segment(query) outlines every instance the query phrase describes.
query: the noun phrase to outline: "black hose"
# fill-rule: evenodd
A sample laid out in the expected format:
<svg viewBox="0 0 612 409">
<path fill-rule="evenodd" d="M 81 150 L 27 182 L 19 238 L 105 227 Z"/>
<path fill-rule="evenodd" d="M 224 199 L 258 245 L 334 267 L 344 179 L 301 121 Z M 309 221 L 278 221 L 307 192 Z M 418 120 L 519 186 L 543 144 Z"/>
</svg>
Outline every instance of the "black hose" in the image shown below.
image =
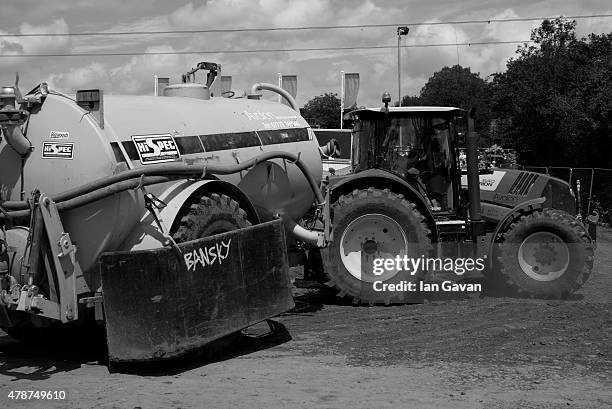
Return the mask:
<svg viewBox="0 0 612 409">
<path fill-rule="evenodd" d="M 56 206 L 59 211 L 67 210 L 85 205 L 123 191 L 136 188 L 140 186 L 145 186 L 167 182 L 180 178 L 181 177 L 157 176 L 149 176 L 142 179 L 138 178 L 117 182 L 112 185 L 90 192 L 84 194 L 80 196 L 65 200 L 61 202 L 56 202 Z M 30 213 L 29 209 L 25 210 L 15 210 L 8 213 L 12 218 L 22 218 L 29 217 Z M 3 217 L 0 214 L 0 219 Z"/>
<path fill-rule="evenodd" d="M 261 162 L 272 159 L 285 159 L 290 161 L 295 164 L 302 172 L 306 178 L 314 194 L 317 204 L 321 204 L 324 203 L 324 198 L 313 176 L 311 175 L 303 161 L 299 157 L 299 155 L 281 151 L 274 151 L 270 152 L 264 153 L 256 157 L 236 165 L 227 166 L 213 165 L 207 167 L 207 172 L 214 174 L 230 174 L 239 172 L 247 169 Z"/>
<path fill-rule="evenodd" d="M 202 175 L 206 166 L 197 166 L 182 164 L 171 164 L 169 165 L 153 165 L 142 168 L 129 170 L 113 175 L 102 178 L 70 190 L 61 193 L 51 198 L 56 203 L 58 203 L 75 198 L 119 182 L 144 176 L 171 176 L 198 177 Z M 6 201 L 3 205 L 6 210 L 15 210 L 30 209 L 26 201 Z"/>
<path fill-rule="evenodd" d="M 231 174 L 245 170 L 259 163 L 272 159 L 285 159 L 295 163 L 305 176 L 314 194 L 318 204 L 322 204 L 324 199 L 314 179 L 299 156 L 286 152 L 277 151 L 264 153 L 247 161 L 234 165 L 198 165 L 176 164 L 154 165 L 122 172 L 118 174 L 102 178 L 90 183 L 59 194 L 51 198 L 56 204 L 59 211 L 66 210 L 81 206 L 104 198 L 119 192 L 138 187 L 142 181 L 142 186 L 162 183 L 181 178 L 201 178 L 205 173 L 218 174 Z M 26 217 L 30 214 L 29 204 L 24 201 L 7 201 L 2 204 L 10 216 L 15 218 Z M 0 219 L 5 218 L 0 214 Z"/>
</svg>

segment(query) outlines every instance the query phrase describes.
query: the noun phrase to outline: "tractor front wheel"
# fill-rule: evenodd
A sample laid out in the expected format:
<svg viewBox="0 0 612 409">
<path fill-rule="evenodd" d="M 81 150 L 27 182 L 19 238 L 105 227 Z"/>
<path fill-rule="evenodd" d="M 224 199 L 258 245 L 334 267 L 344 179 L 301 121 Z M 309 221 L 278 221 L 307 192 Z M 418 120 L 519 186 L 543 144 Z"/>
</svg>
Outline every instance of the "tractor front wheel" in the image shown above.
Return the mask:
<svg viewBox="0 0 612 409">
<path fill-rule="evenodd" d="M 512 224 L 503 235 L 503 241 L 500 245 L 497 259 L 498 265 L 493 274 L 494 278 L 500 280 L 499 284 L 512 295 L 553 299 L 565 298 L 583 285 L 591 273 L 593 262 L 594 248 L 586 230 L 580 222 L 564 211 L 553 209 L 546 209 L 522 217 Z"/>
<path fill-rule="evenodd" d="M 393 193 L 386 189 L 382 190 L 371 187 L 363 190 L 355 190 L 349 194 L 341 196 L 333 206 L 333 239 L 326 249 L 322 249 L 323 265 L 328 284 L 337 290 L 340 297 L 348 296 L 352 298 L 354 303 L 378 304 L 403 303 L 417 300 L 416 292 L 400 287 L 395 286 L 407 281 L 416 283 L 420 278 L 418 272 L 414 275 L 390 265 L 382 266 L 377 259 L 387 260 L 407 257 L 418 258 L 428 253 L 430 247 L 429 230 L 424 222 L 424 218 L 414 204 L 405 199 L 403 195 Z M 387 286 L 385 291 L 382 284 L 393 284 L 396 290 L 392 290 Z"/>
</svg>

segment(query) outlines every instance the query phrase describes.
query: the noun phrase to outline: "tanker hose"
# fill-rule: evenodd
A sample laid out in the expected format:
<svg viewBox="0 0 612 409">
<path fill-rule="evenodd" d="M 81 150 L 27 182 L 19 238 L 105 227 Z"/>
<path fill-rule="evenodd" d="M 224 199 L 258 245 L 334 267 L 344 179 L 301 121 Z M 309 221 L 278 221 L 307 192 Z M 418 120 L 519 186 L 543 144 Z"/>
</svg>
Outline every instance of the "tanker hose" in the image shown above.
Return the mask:
<svg viewBox="0 0 612 409">
<path fill-rule="evenodd" d="M 288 230 L 290 230 L 293 236 L 302 241 L 308 244 L 318 247 L 325 247 L 325 239 L 324 232 L 322 231 L 309 230 L 297 224 L 294 220 L 287 216 L 281 215 L 283 222 Z"/>
<path fill-rule="evenodd" d="M 32 145 L 31 143 L 22 132 L 20 125 L 16 124 L 11 124 L 2 126 L 2 130 L 6 138 L 7 142 L 17 153 L 23 157 L 28 155 L 32 149 Z"/>
<path fill-rule="evenodd" d="M 56 204 L 77 198 L 85 195 L 108 187 L 112 185 L 132 179 L 137 179 L 143 176 L 147 177 L 152 176 L 167 176 L 166 180 L 170 180 L 180 178 L 193 178 L 201 176 L 206 167 L 204 165 L 200 166 L 195 166 L 176 163 L 177 164 L 152 165 L 145 168 L 134 169 L 98 179 L 85 185 L 66 191 L 52 197 L 51 198 Z M 24 201 L 4 201 L 3 206 L 7 211 L 29 209 L 28 203 Z"/>
<path fill-rule="evenodd" d="M 114 183 L 114 184 L 73 197 L 60 201 L 56 201 L 53 197 L 52 199 L 56 204 L 58 211 L 63 211 L 84 206 L 112 195 L 124 191 L 150 185 L 164 183 L 177 179 L 176 177 L 160 176 L 149 176 L 141 179 L 135 178 Z M 9 217 L 18 219 L 23 218 L 27 218 L 30 214 L 30 209 L 9 210 L 6 214 L 0 214 L 0 221 Z M 28 203 L 26 202 L 10 202 L 11 204 L 20 203 Z"/>
<path fill-rule="evenodd" d="M 270 91 L 275 92 L 285 98 L 289 104 L 291 108 L 298 112 L 299 112 L 299 108 L 295 100 L 291 94 L 282 88 L 270 83 L 256 83 L 252 85 L 251 90 L 252 93 L 256 93 L 260 90 L 266 90 Z"/>
<path fill-rule="evenodd" d="M 314 178 L 298 155 L 280 151 L 264 153 L 243 163 L 229 166 L 215 165 L 189 165 L 181 163 L 153 165 L 143 168 L 133 169 L 99 179 L 87 184 L 56 195 L 51 198 L 57 205 L 58 210 L 66 210 L 84 205 L 122 191 L 136 188 L 143 178 L 143 185 L 149 185 L 167 182 L 175 179 L 200 178 L 206 173 L 219 174 L 231 174 L 240 172 L 267 160 L 274 159 L 286 159 L 296 164 L 306 178 L 315 196 L 317 204 L 323 204 L 324 198 Z M 6 201 L 1 204 L 11 217 L 28 217 L 30 209 L 27 201 Z M 0 214 L 0 219 L 5 218 Z"/>
<path fill-rule="evenodd" d="M 314 178 L 310 173 L 304 162 L 300 158 L 299 156 L 288 152 L 280 151 L 272 151 L 261 154 L 256 157 L 238 164 L 229 166 L 217 165 L 208 165 L 206 168 L 206 172 L 214 174 L 233 174 L 247 169 L 261 162 L 273 159 L 285 159 L 290 161 L 297 166 L 306 178 L 315 196 L 316 203 L 320 205 L 324 203 L 324 198 Z"/>
</svg>

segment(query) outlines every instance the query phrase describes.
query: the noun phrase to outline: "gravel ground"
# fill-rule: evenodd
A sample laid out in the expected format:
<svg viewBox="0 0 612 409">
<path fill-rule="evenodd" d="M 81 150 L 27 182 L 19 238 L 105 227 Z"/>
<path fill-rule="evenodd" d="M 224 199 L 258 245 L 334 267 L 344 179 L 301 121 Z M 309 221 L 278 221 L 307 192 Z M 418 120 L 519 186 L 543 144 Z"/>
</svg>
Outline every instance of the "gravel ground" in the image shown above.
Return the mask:
<svg viewBox="0 0 612 409">
<path fill-rule="evenodd" d="M 567 302 L 481 297 L 475 294 L 460 300 L 432 300 L 420 305 L 377 307 L 355 307 L 338 303 L 323 290 L 312 291 L 300 297 L 296 310 L 277 319 L 287 331 L 265 336 L 265 326 L 252 327 L 232 351 L 215 361 L 191 358 L 162 368 L 131 368 L 132 373 L 108 371 L 97 351 L 65 353 L 29 349 L 0 333 L 0 404 L 10 407 L 105 408 L 265 408 L 303 407 L 342 408 L 612 408 L 612 231 L 600 231 L 594 271 L 586 285 Z M 11 390 L 48 390 L 65 389 L 69 397 L 63 401 L 11 401 L 6 397 Z"/>
</svg>

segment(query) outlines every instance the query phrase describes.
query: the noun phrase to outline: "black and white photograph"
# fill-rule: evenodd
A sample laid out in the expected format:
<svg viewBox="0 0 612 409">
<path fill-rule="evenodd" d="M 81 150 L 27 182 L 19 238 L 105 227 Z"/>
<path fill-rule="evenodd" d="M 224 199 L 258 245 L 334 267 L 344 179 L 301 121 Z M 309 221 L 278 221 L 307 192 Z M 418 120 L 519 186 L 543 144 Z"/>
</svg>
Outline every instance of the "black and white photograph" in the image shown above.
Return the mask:
<svg viewBox="0 0 612 409">
<path fill-rule="evenodd" d="M 570 1 L 261 0 L 46 0 L 0 0 L 0 408 L 112 409 L 305 408 L 354 409 L 505 409 L 612 408 L 612 4 L 604 0 Z"/>
</svg>

